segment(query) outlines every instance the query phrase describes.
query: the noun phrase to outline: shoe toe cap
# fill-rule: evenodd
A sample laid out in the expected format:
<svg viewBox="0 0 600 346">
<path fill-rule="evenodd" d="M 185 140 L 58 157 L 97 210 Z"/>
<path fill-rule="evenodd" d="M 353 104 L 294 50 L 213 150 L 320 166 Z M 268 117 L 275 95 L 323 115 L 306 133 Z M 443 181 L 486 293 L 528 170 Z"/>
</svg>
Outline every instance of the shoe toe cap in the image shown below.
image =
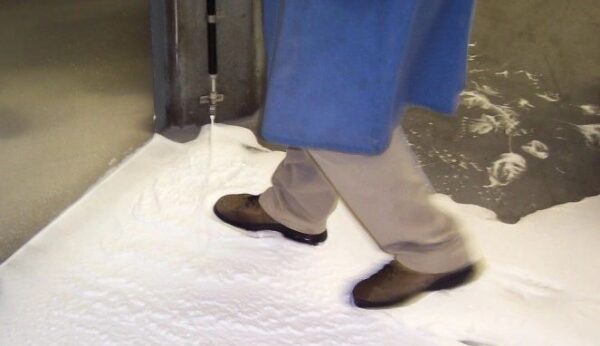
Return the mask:
<svg viewBox="0 0 600 346">
<path fill-rule="evenodd" d="M 362 302 L 368 302 L 372 300 L 373 296 L 372 288 L 366 280 L 364 280 L 355 285 L 352 291 L 352 296 L 354 300 L 354 302 L 358 305 Z"/>
<path fill-rule="evenodd" d="M 246 194 L 231 194 L 229 195 L 225 195 L 218 199 L 214 206 L 214 210 L 224 215 L 228 214 L 234 211 L 239 209 L 242 203 L 248 199 L 252 195 Z"/>
</svg>

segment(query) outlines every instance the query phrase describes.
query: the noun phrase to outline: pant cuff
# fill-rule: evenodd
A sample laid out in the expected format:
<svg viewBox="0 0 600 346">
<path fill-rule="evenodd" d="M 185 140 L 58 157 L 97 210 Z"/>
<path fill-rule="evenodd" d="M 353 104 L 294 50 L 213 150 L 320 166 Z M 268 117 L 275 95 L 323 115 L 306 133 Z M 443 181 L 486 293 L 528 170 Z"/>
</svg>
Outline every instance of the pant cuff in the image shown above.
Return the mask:
<svg viewBox="0 0 600 346">
<path fill-rule="evenodd" d="M 259 196 L 259 203 L 265 212 L 276 221 L 287 227 L 299 232 L 307 234 L 319 234 L 326 230 L 326 223 L 315 223 L 299 220 L 292 212 L 281 206 L 281 203 L 277 203 L 274 195 L 273 197 L 272 187 Z"/>
</svg>

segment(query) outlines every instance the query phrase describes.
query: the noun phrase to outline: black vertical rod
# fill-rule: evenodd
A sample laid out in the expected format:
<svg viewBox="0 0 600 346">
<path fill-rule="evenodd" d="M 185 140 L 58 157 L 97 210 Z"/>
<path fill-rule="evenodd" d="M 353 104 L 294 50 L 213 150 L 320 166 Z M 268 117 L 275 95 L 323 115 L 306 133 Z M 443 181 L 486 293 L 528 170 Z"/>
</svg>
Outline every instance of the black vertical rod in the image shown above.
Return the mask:
<svg viewBox="0 0 600 346">
<path fill-rule="evenodd" d="M 210 75 L 216 75 L 218 71 L 217 58 L 217 39 L 216 16 L 216 0 L 207 0 L 207 29 L 208 51 L 208 69 Z"/>
</svg>

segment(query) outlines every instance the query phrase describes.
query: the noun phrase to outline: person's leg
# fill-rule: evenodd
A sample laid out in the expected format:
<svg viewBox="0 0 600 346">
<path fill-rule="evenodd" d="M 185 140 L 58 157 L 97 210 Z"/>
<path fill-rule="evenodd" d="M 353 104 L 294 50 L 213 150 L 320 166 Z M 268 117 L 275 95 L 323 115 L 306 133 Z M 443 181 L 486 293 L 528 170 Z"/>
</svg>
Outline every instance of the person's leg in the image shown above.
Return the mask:
<svg viewBox="0 0 600 346">
<path fill-rule="evenodd" d="M 374 156 L 355 155 L 321 150 L 310 150 L 309 153 L 346 203 L 384 251 L 394 255 L 398 261 L 408 268 L 421 273 L 445 273 L 463 268 L 471 263 L 463 238 L 458 232 L 452 219 L 432 205 L 429 200 L 430 192 L 429 182 L 416 161 L 400 126 L 394 132 L 392 141 L 387 151 L 380 155 Z M 297 207 L 290 204 L 291 209 Z"/>
<path fill-rule="evenodd" d="M 423 292 L 452 288 L 466 283 L 474 274 L 474 267 L 468 254 L 465 241 L 458 231 L 452 219 L 430 203 L 430 189 L 428 180 L 414 158 L 400 126 L 395 130 L 390 146 L 383 154 L 375 156 L 354 155 L 313 149 L 309 153 L 346 203 L 384 251 L 394 255 L 396 258 L 370 277 L 358 283 L 352 291 L 354 303 L 362 308 L 387 307 L 401 303 Z"/>
<path fill-rule="evenodd" d="M 363 156 L 316 150 L 304 151 L 291 149 L 272 177 L 273 186 L 260 196 L 242 195 L 231 195 L 222 197 L 215 206 L 215 213 L 226 222 L 250 230 L 275 230 L 293 240 L 314 245 L 326 240 L 325 223 L 336 205 L 337 193 L 342 197 L 385 252 L 395 255 L 395 259 L 371 277 L 358 283 L 352 293 L 355 304 L 360 307 L 383 307 L 400 303 L 422 292 L 451 288 L 465 283 L 473 276 L 474 268 L 468 254 L 464 240 L 458 232 L 452 219 L 436 208 L 429 201 L 429 182 L 415 160 L 400 127 L 395 132 L 389 149 L 380 156 Z"/>
<path fill-rule="evenodd" d="M 288 149 L 285 159 L 278 167 L 272 177 L 272 186 L 260 196 L 259 202 L 262 207 L 271 217 L 287 227 L 306 234 L 315 234 L 322 233 L 326 228 L 326 220 L 335 208 L 337 200 L 337 194 L 317 167 L 306 151 L 295 149 Z"/>
</svg>

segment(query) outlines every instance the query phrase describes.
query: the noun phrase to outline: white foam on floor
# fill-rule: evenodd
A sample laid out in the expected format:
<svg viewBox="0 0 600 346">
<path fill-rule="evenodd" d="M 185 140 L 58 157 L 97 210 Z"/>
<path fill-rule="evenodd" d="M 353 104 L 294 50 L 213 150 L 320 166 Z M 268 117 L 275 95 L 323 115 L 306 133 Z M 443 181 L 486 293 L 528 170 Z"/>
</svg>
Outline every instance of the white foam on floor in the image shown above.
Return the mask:
<svg viewBox="0 0 600 346">
<path fill-rule="evenodd" d="M 208 167 L 208 132 L 206 127 L 196 141 L 180 145 L 157 135 L 0 267 L 0 345 L 89 345 L 112 344 L 151 345 L 485 345 L 594 345 L 600 338 L 599 324 L 600 257 L 595 254 L 600 242 L 600 196 L 552 208 L 529 216 L 512 226 L 495 221 L 494 214 L 480 207 L 455 204 L 447 196 L 435 195 L 436 203 L 457 217 L 488 265 L 480 280 L 460 289 L 430 294 L 408 306 L 385 310 L 364 310 L 351 306 L 349 293 L 355 283 L 379 268 L 390 257 L 380 251 L 342 203 L 328 222 L 330 237 L 323 245 L 315 247 L 294 243 L 268 232 L 253 234 L 224 225 L 212 213 L 212 205 L 221 195 L 238 192 L 261 193 L 269 184 L 270 175 L 285 154 L 262 149 L 250 131 L 232 126 L 217 125 L 213 139 L 216 150 Z"/>
</svg>

